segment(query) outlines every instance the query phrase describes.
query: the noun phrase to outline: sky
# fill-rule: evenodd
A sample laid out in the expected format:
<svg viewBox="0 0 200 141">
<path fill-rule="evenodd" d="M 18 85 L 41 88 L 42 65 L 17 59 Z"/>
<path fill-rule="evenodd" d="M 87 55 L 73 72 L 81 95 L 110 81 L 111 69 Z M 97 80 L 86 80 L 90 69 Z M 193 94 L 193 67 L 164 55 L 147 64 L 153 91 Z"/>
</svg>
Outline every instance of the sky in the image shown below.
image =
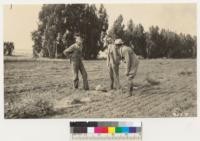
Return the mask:
<svg viewBox="0 0 200 141">
<path fill-rule="evenodd" d="M 107 9 L 107 13 L 109 17 L 109 28 L 111 27 L 115 19 L 121 14 L 123 15 L 124 19 L 124 24 L 127 24 L 128 20 L 132 19 L 135 24 L 141 23 L 146 31 L 152 25 L 157 25 L 161 28 L 169 29 L 178 33 L 182 32 L 187 34 L 196 35 L 197 33 L 196 19 L 197 19 L 196 11 L 197 9 L 195 4 L 157 4 L 104 4 L 105 8 Z M 31 32 L 37 29 L 38 14 L 41 9 L 41 5 L 37 4 L 33 5 L 12 5 L 12 9 L 10 5 L 4 5 L 4 18 L 3 25 L 4 33 L 3 35 L 4 41 L 13 41 L 15 45 L 15 53 L 27 53 L 31 54 L 32 48 L 33 43 L 31 39 Z"/>
</svg>

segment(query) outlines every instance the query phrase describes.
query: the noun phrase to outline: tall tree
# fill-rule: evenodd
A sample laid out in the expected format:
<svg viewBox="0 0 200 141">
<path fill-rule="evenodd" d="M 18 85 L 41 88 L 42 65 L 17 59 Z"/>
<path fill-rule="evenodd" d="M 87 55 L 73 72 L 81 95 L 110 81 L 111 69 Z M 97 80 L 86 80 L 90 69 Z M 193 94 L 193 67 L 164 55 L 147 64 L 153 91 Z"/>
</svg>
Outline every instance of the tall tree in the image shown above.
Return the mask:
<svg viewBox="0 0 200 141">
<path fill-rule="evenodd" d="M 99 26 L 99 30 L 102 30 L 100 37 L 100 41 L 98 42 L 98 46 L 99 45 L 101 50 L 105 49 L 104 48 L 104 40 L 106 36 L 107 32 L 106 34 L 109 25 L 108 24 L 108 16 L 105 8 L 103 4 L 101 4 L 98 12 L 99 24 L 100 22 Z"/>
<path fill-rule="evenodd" d="M 157 26 L 151 26 L 149 29 L 149 40 L 151 40 L 154 44 L 151 48 L 151 56 L 152 58 L 156 58 L 161 57 L 161 52 L 159 44 L 158 46 L 159 42 L 159 36 L 160 38 L 159 33 L 159 27 Z"/>
<path fill-rule="evenodd" d="M 127 27 L 125 31 L 124 32 L 124 38 L 123 36 L 125 44 L 129 45 L 130 47 L 132 44 L 136 45 L 134 44 L 135 42 L 136 37 L 135 39 L 135 32 L 134 34 L 135 30 L 135 26 L 132 20 L 132 19 L 128 21 Z"/>
<path fill-rule="evenodd" d="M 139 25 L 136 25 L 134 33 L 135 35 L 135 52 L 139 55 L 144 56 L 142 57 L 146 57 L 146 41 L 145 43 L 146 38 L 143 26 L 141 24 L 137 24 Z"/>
<path fill-rule="evenodd" d="M 124 38 L 125 44 L 133 48 L 134 48 L 135 53 L 144 57 L 146 57 L 146 56 L 145 52 L 146 54 L 145 47 L 146 46 L 145 39 L 146 39 L 143 26 L 141 24 L 135 25 L 132 20 L 132 19 L 128 21 L 127 27 L 125 31 L 124 32 Z"/>
<path fill-rule="evenodd" d="M 123 16 L 121 15 L 120 14 L 116 20 L 115 20 L 113 25 L 109 32 L 109 36 L 113 38 L 113 39 L 122 38 L 123 40 L 124 36 L 124 27 L 125 27 L 123 23 Z"/>
<path fill-rule="evenodd" d="M 108 26 L 108 22 L 107 15 L 106 11 L 103 5 L 101 5 L 99 11 L 95 5 L 81 4 L 66 4 L 68 5 L 60 4 L 50 4 L 48 5 L 43 5 L 42 9 L 39 14 L 39 22 L 38 29 L 35 31 L 40 31 L 44 43 L 41 48 L 47 51 L 46 56 L 49 57 L 54 58 L 56 53 L 56 39 L 58 35 L 62 38 L 63 43 L 64 41 L 65 48 L 69 47 L 74 41 L 73 37 L 76 32 L 80 33 L 83 38 L 83 57 L 86 59 L 96 59 L 98 52 L 102 47 L 102 43 L 103 44 L 101 39 L 105 34 L 107 30 Z"/>
</svg>

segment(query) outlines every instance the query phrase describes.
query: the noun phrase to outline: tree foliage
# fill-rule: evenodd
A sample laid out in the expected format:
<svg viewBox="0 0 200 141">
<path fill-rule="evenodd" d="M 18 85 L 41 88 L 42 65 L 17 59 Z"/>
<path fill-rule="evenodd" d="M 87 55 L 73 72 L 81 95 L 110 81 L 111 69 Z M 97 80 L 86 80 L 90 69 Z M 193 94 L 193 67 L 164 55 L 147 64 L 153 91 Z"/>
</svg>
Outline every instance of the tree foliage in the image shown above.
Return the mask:
<svg viewBox="0 0 200 141">
<path fill-rule="evenodd" d="M 43 56 L 52 58 L 57 57 L 57 54 L 62 54 L 62 51 L 73 43 L 74 43 L 74 34 L 78 32 L 83 38 L 83 57 L 86 59 L 95 59 L 98 53 L 103 47 L 103 38 L 105 37 L 108 26 L 108 20 L 106 10 L 102 4 L 98 10 L 95 5 L 83 4 L 44 4 L 39 14 L 39 18 L 38 29 L 32 32 L 32 40 L 34 41 L 33 50 L 37 52 L 42 52 Z M 60 39 L 63 43 L 64 49 L 58 49 L 58 39 Z"/>
<path fill-rule="evenodd" d="M 123 20 L 123 16 L 119 14 L 119 17 L 115 20 L 113 25 L 109 32 L 109 36 L 113 38 L 113 39 L 120 38 L 124 41 L 125 45 L 132 47 L 136 53 L 137 54 L 144 57 L 145 58 L 160 58 L 164 57 L 169 58 L 191 58 L 191 57 L 195 58 L 196 56 L 197 41 L 196 36 L 192 36 L 188 34 L 178 33 L 169 30 L 163 29 L 161 29 L 157 26 L 151 26 L 148 31 L 144 31 L 142 24 L 134 24 L 133 20 L 131 19 L 129 20 L 127 25 L 125 26 L 124 27 Z"/>
<path fill-rule="evenodd" d="M 146 58 L 159 58 L 163 57 L 170 58 L 183 58 L 196 57 L 197 47 L 197 37 L 186 34 L 181 33 L 179 34 L 170 30 L 161 28 L 157 26 L 151 26 L 148 31 L 145 31 L 142 24 L 135 24 L 131 18 L 125 27 L 123 21 L 124 19 L 122 15 L 119 15 L 112 25 L 110 30 L 107 33 L 108 25 L 108 16 L 106 10 L 102 4 L 98 8 L 93 4 L 44 4 L 39 14 L 39 19 L 38 26 L 37 30 L 33 31 L 31 35 L 34 42 L 33 49 L 33 56 L 37 57 L 39 55 L 52 58 L 59 57 L 64 57 L 62 54 L 63 50 L 69 46 L 74 43 L 74 34 L 78 32 L 83 38 L 83 57 L 86 59 L 96 59 L 99 51 L 104 49 L 105 41 L 107 34 L 114 40 L 120 38 L 124 41 L 125 45 L 132 47 L 137 54 Z"/>
<path fill-rule="evenodd" d="M 111 29 L 108 34 L 109 34 L 110 37 L 114 39 L 121 38 L 123 39 L 124 37 L 124 29 L 125 25 L 123 23 L 123 16 L 121 15 L 120 14 L 116 20 L 115 20 L 113 25 Z"/>
</svg>

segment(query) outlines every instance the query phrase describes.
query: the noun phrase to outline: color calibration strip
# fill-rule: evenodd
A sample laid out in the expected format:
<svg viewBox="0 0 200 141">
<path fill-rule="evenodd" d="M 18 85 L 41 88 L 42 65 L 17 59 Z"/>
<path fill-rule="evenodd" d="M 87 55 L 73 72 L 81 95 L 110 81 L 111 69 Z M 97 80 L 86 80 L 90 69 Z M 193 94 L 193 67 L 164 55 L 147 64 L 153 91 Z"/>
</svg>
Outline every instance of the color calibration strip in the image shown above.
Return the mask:
<svg viewBox="0 0 200 141">
<path fill-rule="evenodd" d="M 142 123 L 140 122 L 70 122 L 70 130 L 72 137 L 72 139 L 80 139 L 78 140 L 87 139 L 91 140 L 100 139 L 104 139 L 104 140 L 105 141 L 105 139 L 119 139 L 118 140 L 120 139 L 124 141 L 125 140 L 141 140 L 142 130 Z"/>
</svg>

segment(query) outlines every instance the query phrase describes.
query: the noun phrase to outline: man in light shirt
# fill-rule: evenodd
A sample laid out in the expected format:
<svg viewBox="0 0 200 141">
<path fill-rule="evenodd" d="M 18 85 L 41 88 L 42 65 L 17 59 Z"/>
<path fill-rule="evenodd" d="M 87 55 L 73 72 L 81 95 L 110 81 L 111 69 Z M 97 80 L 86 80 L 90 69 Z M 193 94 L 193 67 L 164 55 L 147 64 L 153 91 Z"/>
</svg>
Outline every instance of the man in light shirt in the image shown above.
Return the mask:
<svg viewBox="0 0 200 141">
<path fill-rule="evenodd" d="M 111 82 L 110 84 L 110 88 L 113 89 L 114 89 L 114 85 L 116 89 L 119 89 L 120 88 L 119 77 L 119 72 L 120 56 L 118 54 L 117 50 L 111 38 L 109 36 L 108 41 L 108 45 L 107 60 L 107 65 L 109 70 L 110 82 Z"/>
<path fill-rule="evenodd" d="M 125 74 L 128 78 L 128 83 L 129 95 L 132 96 L 133 94 L 132 95 L 133 89 L 133 79 L 135 78 L 137 71 L 139 63 L 139 61 L 133 49 L 130 47 L 123 45 L 123 41 L 120 39 L 116 39 L 115 41 L 115 45 L 117 49 L 117 51 L 122 61 L 123 60 L 126 64 L 126 70 Z"/>
</svg>

